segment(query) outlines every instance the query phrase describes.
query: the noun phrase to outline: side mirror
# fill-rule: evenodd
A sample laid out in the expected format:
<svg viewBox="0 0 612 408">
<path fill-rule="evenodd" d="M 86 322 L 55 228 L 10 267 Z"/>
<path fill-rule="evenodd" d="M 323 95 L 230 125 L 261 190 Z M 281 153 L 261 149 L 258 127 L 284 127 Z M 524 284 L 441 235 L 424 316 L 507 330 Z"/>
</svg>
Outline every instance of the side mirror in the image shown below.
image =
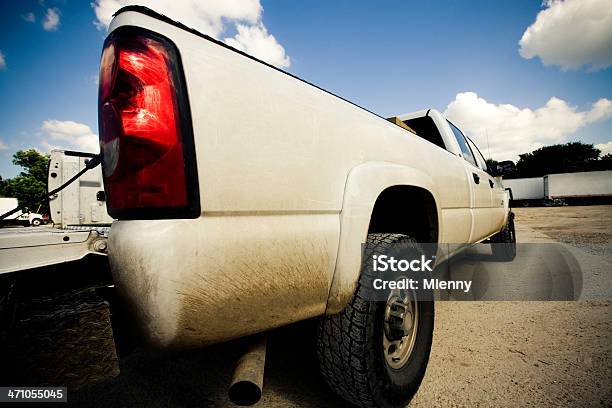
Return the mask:
<svg viewBox="0 0 612 408">
<path fill-rule="evenodd" d="M 494 174 L 492 175 L 495 176 L 504 176 L 515 173 L 516 171 L 516 165 L 511 161 L 501 161 L 494 167 L 496 168 L 491 169 Z"/>
</svg>

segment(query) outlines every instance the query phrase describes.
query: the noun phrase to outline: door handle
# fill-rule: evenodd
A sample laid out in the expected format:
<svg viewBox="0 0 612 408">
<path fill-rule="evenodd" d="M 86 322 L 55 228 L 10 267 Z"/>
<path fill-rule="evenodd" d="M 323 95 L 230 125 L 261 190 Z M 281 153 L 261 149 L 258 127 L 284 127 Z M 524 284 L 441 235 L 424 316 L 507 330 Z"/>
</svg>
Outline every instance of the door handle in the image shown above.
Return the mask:
<svg viewBox="0 0 612 408">
<path fill-rule="evenodd" d="M 494 187 L 494 183 L 490 178 L 489 180 L 489 184 L 492 189 Z"/>
<path fill-rule="evenodd" d="M 478 174 L 474 173 L 473 174 L 473 178 L 475 183 L 478 184 L 479 184 L 480 180 L 480 178 Z"/>
</svg>

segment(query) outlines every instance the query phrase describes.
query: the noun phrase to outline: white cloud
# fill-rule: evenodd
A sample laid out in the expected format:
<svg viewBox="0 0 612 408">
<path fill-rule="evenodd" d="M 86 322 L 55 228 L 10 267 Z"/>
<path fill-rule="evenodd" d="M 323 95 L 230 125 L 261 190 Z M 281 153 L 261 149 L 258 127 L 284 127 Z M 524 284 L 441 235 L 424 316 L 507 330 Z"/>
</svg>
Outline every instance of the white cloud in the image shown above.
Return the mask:
<svg viewBox="0 0 612 408">
<path fill-rule="evenodd" d="M 603 97 L 593 104 L 592 109 L 588 113 L 586 118 L 588 122 L 593 122 L 605 119 L 611 116 L 612 108 L 612 101 Z"/>
<path fill-rule="evenodd" d="M 60 13 L 59 9 L 55 8 L 48 8 L 45 16 L 42 22 L 42 25 L 45 31 L 57 31 L 59 27 L 60 23 Z"/>
<path fill-rule="evenodd" d="M 75 149 L 95 153 L 99 153 L 99 147 L 98 136 L 92 132 L 89 126 L 73 121 L 62 121 L 51 119 L 43 121 L 41 128 L 53 141 L 67 143 L 67 146 L 62 148 Z M 60 147 L 54 143 L 50 143 L 49 140 L 45 140 L 41 143 L 46 149 L 55 148 Z"/>
<path fill-rule="evenodd" d="M 71 150 L 66 147 L 63 147 L 59 145 L 49 143 L 49 141 L 45 140 L 44 140 L 39 144 L 42 148 L 42 149 L 41 153 L 45 154 L 53 150 Z"/>
<path fill-rule="evenodd" d="M 24 21 L 32 23 L 36 21 L 36 17 L 34 13 L 33 12 L 29 12 L 22 16 L 22 17 Z"/>
<path fill-rule="evenodd" d="M 456 95 L 455 100 L 448 105 L 445 114 L 449 119 L 467 133 L 477 144 L 488 159 L 487 136 L 492 159 L 500 160 L 509 159 L 516 160 L 519 154 L 526 153 L 545 145 L 565 142 L 566 137 L 585 125 L 608 118 L 612 116 L 612 101 L 605 99 L 601 99 L 593 104 L 589 110 L 579 111 L 577 107 L 569 105 L 566 101 L 553 97 L 543 106 L 534 110 L 527 108 L 520 108 L 510 104 L 497 104 L 491 103 L 472 92 L 464 92 Z"/>
<path fill-rule="evenodd" d="M 143 5 L 197 30 L 218 39 L 226 33 L 228 24 L 233 25 L 237 32 L 235 37 L 226 39 L 227 43 L 269 63 L 281 67 L 288 67 L 290 63 L 289 57 L 285 54 L 285 50 L 267 30 L 262 21 L 263 8 L 259 0 L 210 0 L 206 1 L 192 0 L 177 1 L 173 0 L 140 0 L 138 4 Z M 134 4 L 134 0 L 96 0 L 92 3 L 96 16 L 96 26 L 100 29 L 108 28 L 115 11 L 128 4 Z"/>
<path fill-rule="evenodd" d="M 2 51 L 0 49 L 0 70 L 5 69 L 6 67 L 6 62 L 5 57 Z"/>
<path fill-rule="evenodd" d="M 137 4 L 145 6 L 213 37 L 218 37 L 224 30 L 224 20 L 232 20 L 246 22 L 254 24 L 259 21 L 263 10 L 259 0 L 210 0 L 206 1 L 190 0 L 175 1 L 171 0 L 139 0 Z M 99 28 L 107 28 L 112 20 L 112 16 L 120 7 L 136 3 L 132 0 L 96 0 L 92 3 L 97 19 L 96 23 Z"/>
<path fill-rule="evenodd" d="M 237 25 L 237 34 L 232 38 L 226 38 L 224 41 L 229 45 L 237 49 L 247 53 L 280 68 L 285 68 L 290 66 L 290 59 L 286 54 L 284 49 L 277 41 L 274 36 L 268 33 L 266 28 L 261 23 L 258 25 L 247 26 L 241 24 Z"/>
<path fill-rule="evenodd" d="M 558 65 L 566 69 L 576 69 L 587 64 L 594 69 L 602 69 L 612 65 L 612 5 L 609 0 L 549 0 L 544 3 L 546 8 L 538 13 L 536 20 L 532 25 L 527 28 L 519 42 L 520 48 L 519 52 L 522 57 L 529 59 L 539 57 L 545 65 Z"/>
<path fill-rule="evenodd" d="M 2 140 L 0 138 L 0 151 L 3 150 L 4 150 L 8 149 L 8 145 Z"/>
<path fill-rule="evenodd" d="M 608 154 L 612 154 L 612 141 L 608 141 L 610 142 L 595 145 L 595 147 L 601 151 L 601 155 L 600 157 Z"/>
</svg>

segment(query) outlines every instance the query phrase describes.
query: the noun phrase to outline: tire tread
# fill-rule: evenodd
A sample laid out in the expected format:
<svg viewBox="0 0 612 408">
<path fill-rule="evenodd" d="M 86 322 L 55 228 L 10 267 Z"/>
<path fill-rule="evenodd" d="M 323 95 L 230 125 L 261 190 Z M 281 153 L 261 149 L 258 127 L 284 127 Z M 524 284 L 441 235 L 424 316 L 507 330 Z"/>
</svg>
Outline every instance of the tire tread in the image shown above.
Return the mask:
<svg viewBox="0 0 612 408">
<path fill-rule="evenodd" d="M 374 408 L 378 406 L 373 398 L 374 392 L 373 388 L 368 377 L 368 371 L 374 368 L 368 366 L 367 355 L 367 341 L 372 319 L 370 309 L 375 303 L 364 299 L 362 286 L 374 277 L 370 268 L 362 268 L 362 273 L 355 290 L 348 304 L 341 313 L 323 318 L 317 329 L 317 355 L 322 375 L 332 390 L 339 396 L 355 405 L 366 408 Z M 364 259 L 369 259 L 369 254 L 383 252 L 392 245 L 402 241 L 415 242 L 405 234 L 369 234 L 364 256 Z"/>
</svg>

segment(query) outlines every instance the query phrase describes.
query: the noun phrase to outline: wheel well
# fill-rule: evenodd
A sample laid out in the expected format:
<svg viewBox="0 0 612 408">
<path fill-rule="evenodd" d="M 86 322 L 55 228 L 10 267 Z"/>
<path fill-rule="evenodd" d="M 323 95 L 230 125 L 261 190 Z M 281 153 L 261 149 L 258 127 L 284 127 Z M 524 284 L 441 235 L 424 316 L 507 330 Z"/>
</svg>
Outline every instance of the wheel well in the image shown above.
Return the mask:
<svg viewBox="0 0 612 408">
<path fill-rule="evenodd" d="M 421 243 L 438 243 L 438 220 L 436 203 L 431 193 L 422 188 L 411 186 L 392 186 L 381 192 L 377 199 L 372 212 L 368 233 L 399 233 L 409 235 Z"/>
</svg>

